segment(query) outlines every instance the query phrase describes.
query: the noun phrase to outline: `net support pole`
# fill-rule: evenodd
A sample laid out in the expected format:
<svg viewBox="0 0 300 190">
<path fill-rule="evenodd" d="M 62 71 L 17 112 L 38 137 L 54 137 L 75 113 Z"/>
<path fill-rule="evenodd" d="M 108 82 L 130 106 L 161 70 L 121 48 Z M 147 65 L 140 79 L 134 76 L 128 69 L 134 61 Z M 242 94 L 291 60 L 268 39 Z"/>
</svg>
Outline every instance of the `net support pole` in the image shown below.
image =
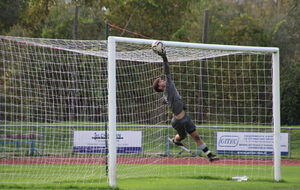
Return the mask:
<svg viewBox="0 0 300 190">
<path fill-rule="evenodd" d="M 279 50 L 272 54 L 273 58 L 273 71 L 272 75 L 273 81 L 273 112 L 274 132 L 274 180 L 279 181 L 281 180 L 281 153 L 280 146 L 281 148 L 280 141 L 280 75 L 279 68 L 280 70 L 279 59 Z"/>
<path fill-rule="evenodd" d="M 109 139 L 109 150 L 108 157 L 109 157 L 108 161 L 109 175 L 108 174 L 109 180 L 109 185 L 114 188 L 117 186 L 117 177 L 116 170 L 117 164 L 116 137 L 116 85 L 116 43 L 114 38 L 110 37 L 108 39 L 108 123 L 109 131 L 108 129 Z"/>
</svg>

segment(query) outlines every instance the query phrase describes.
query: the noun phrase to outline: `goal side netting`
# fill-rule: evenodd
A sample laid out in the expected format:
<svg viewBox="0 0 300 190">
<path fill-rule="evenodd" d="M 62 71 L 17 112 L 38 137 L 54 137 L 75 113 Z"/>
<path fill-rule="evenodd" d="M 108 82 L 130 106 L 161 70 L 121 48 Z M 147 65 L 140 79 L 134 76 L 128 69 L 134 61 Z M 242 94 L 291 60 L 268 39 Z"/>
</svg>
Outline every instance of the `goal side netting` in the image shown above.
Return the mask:
<svg viewBox="0 0 300 190">
<path fill-rule="evenodd" d="M 197 127 L 197 131 L 212 152 L 221 158 L 218 162 L 210 163 L 204 154 L 198 148 L 190 137 L 184 140 L 186 147 L 190 152 L 173 145 L 168 139 L 177 133 L 171 126 L 172 113 L 163 102 L 162 94 L 152 90 L 152 82 L 159 77 L 164 78 L 164 69 L 161 57 L 152 52 L 151 47 L 153 40 L 115 37 L 109 37 L 109 41 L 90 41 L 22 38 L 18 37 L 1 36 L 0 72 L 1 76 L 0 127 L 1 168 L 6 171 L 3 175 L 6 183 L 71 183 L 106 183 L 107 178 L 111 186 L 115 186 L 118 178 L 161 176 L 181 176 L 200 177 L 210 176 L 228 179 L 237 176 L 246 176 L 250 179 L 262 178 L 280 180 L 280 155 L 286 151 L 280 148 L 280 129 L 279 94 L 279 53 L 277 48 L 233 46 L 189 43 L 164 41 L 172 77 L 176 87 L 183 100 L 188 107 L 187 111 Z M 28 166 L 36 172 L 28 172 Z M 24 178 L 17 178 L 20 173 Z"/>
</svg>

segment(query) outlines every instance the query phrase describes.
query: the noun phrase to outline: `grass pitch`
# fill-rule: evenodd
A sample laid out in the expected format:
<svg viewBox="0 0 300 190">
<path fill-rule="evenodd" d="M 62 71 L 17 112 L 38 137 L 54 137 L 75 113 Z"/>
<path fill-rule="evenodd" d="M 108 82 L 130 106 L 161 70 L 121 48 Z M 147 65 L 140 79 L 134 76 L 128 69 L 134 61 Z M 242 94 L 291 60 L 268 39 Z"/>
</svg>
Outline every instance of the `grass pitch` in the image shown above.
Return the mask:
<svg viewBox="0 0 300 190">
<path fill-rule="evenodd" d="M 100 176 L 100 172 L 101 168 L 93 166 L 82 168 L 80 173 L 75 171 L 73 172 L 63 172 L 70 169 L 68 165 L 62 165 L 58 166 L 61 172 L 56 174 L 57 176 L 57 180 L 49 181 L 47 178 L 48 173 L 42 170 L 48 170 L 47 166 L 42 166 L 43 168 L 30 166 L 25 167 L 21 165 L 16 165 L 8 167 L 2 164 L 0 172 L 0 189 L 6 190 L 19 189 L 89 189 L 102 190 L 107 189 L 130 190 L 167 190 L 206 189 L 222 190 L 226 189 L 237 189 L 250 190 L 254 189 L 275 190 L 300 189 L 300 166 L 282 166 L 282 181 L 276 182 L 269 178 L 259 178 L 253 179 L 250 177 L 248 181 L 237 182 L 232 180 L 231 176 L 215 177 L 207 175 L 203 177 L 200 173 L 193 175 L 185 175 L 179 172 L 180 167 L 173 166 L 174 174 L 164 175 L 158 175 L 150 177 L 132 177 L 126 178 L 124 177 L 118 178 L 117 184 L 117 188 L 113 188 L 109 187 L 106 177 Z M 193 170 L 193 166 L 188 166 L 186 170 Z M 30 178 L 26 175 L 26 171 L 31 173 Z M 81 175 L 84 173 L 90 174 L 91 170 L 93 171 L 91 175 Z M 165 171 L 167 174 L 169 171 Z"/>
</svg>

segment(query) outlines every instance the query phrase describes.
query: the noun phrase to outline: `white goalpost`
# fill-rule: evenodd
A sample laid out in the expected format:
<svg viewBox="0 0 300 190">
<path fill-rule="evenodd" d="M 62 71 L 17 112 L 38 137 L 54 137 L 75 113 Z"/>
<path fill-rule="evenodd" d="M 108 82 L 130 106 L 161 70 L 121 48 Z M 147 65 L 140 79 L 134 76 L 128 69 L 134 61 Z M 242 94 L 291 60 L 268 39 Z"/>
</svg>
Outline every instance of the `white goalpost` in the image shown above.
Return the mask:
<svg viewBox="0 0 300 190">
<path fill-rule="evenodd" d="M 185 148 L 183 149 L 172 144 L 168 139 L 173 137 L 177 132 L 171 127 L 172 114 L 166 105 L 162 103 L 163 98 L 161 93 L 156 93 L 152 88 L 153 81 L 159 77 L 164 78 L 163 60 L 151 50 L 152 40 L 110 36 L 107 41 L 40 39 L 4 36 L 0 36 L 0 73 L 1 77 L 0 104 L 0 166 L 2 171 L 7 171 L 0 174 L 0 183 L 33 184 L 69 183 L 74 184 L 104 184 L 108 182 L 111 187 L 117 187 L 117 179 L 122 178 L 158 176 L 216 177 L 222 179 L 246 176 L 250 179 L 268 179 L 281 180 L 280 164 L 282 155 L 285 155 L 287 146 L 283 140 L 288 138 L 280 130 L 280 107 L 279 52 L 278 48 L 219 45 L 168 41 L 163 41 L 166 47 L 172 78 L 179 93 L 188 107 L 187 111 L 197 127 L 197 131 L 212 152 L 220 157 L 219 161 L 210 163 L 189 137 L 184 140 Z M 22 179 L 17 177 L 22 174 Z"/>
<path fill-rule="evenodd" d="M 279 77 L 279 49 L 277 48 L 256 47 L 236 46 L 219 45 L 186 43 L 180 42 L 176 42 L 164 41 L 164 44 L 171 50 L 167 50 L 167 55 L 171 54 L 172 57 L 172 47 L 179 48 L 188 48 L 207 51 L 213 50 L 216 51 L 220 51 L 214 56 L 223 56 L 223 54 L 237 54 L 245 52 L 256 53 L 268 53 L 272 55 L 272 59 L 268 61 L 270 61 L 272 65 L 272 76 L 268 76 L 272 79 L 272 88 L 273 116 L 272 114 L 274 129 L 273 127 L 274 139 L 274 178 L 277 182 L 281 179 L 280 162 L 281 155 L 280 146 L 280 99 L 279 95 L 280 93 L 279 84 L 280 86 Z M 118 59 L 118 55 L 116 52 L 116 44 L 118 43 L 141 44 L 150 46 L 155 40 L 147 40 L 137 39 L 118 37 L 108 37 L 108 56 L 110 71 L 108 75 L 111 81 L 108 89 L 109 91 L 109 102 L 110 104 L 108 109 L 112 111 L 108 113 L 115 118 L 117 113 L 116 108 L 116 91 L 115 87 L 116 71 L 116 60 Z M 116 150 L 115 145 L 115 140 L 110 139 L 110 144 L 114 145 L 109 147 L 110 157 L 110 186 L 116 187 L 117 172 L 115 167 L 117 164 L 116 160 L 117 154 Z M 115 136 L 116 126 L 115 119 L 112 119 L 109 123 L 110 128 L 109 132 L 110 136 Z M 195 57 L 201 52 L 196 52 L 193 56 L 189 55 L 185 55 L 187 60 L 196 59 L 201 59 L 201 54 L 200 57 Z M 175 52 L 180 54 L 183 52 Z"/>
</svg>

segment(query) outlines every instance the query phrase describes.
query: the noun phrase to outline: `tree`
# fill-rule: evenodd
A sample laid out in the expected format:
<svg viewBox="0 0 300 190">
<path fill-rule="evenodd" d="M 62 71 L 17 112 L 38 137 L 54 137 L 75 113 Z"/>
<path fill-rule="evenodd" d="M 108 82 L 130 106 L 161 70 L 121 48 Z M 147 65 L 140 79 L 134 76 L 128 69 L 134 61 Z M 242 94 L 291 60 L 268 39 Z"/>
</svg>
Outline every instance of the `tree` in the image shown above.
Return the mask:
<svg viewBox="0 0 300 190">
<path fill-rule="evenodd" d="M 278 25 L 276 30 L 274 30 L 271 43 L 273 46 L 277 46 L 280 50 L 281 84 L 281 118 L 282 124 L 287 125 L 299 125 L 300 123 L 299 113 L 300 109 L 300 90 L 299 86 L 300 80 L 300 60 L 299 56 L 300 50 L 300 36 L 298 35 L 300 28 L 300 6 L 299 1 L 295 0 L 293 5 L 289 11 L 286 19 Z"/>
<path fill-rule="evenodd" d="M 60 0 L 24 0 L 24 6 L 22 6 L 22 11 L 18 14 L 20 14 L 18 24 L 17 22 L 17 27 L 13 27 L 8 33 L 8 35 L 14 34 L 29 34 L 31 35 L 26 37 L 40 37 L 41 32 L 43 27 L 45 18 L 47 17 L 50 11 L 51 7 L 55 5 Z M 27 32 L 21 33 L 18 31 L 20 29 Z"/>
<path fill-rule="evenodd" d="M 203 0 L 199 0 L 192 4 L 191 3 L 189 8 L 190 12 L 186 14 L 186 19 L 183 25 L 176 32 L 173 36 L 180 36 L 176 39 L 184 39 L 183 41 L 197 42 L 201 42 L 204 18 L 204 12 L 206 9 L 209 10 L 208 38 L 207 43 L 220 44 L 252 45 L 265 46 L 268 42 L 267 34 L 264 29 L 264 28 L 259 19 L 239 11 L 236 7 L 226 1 L 222 0 L 211 1 Z"/>
<path fill-rule="evenodd" d="M 0 32 L 7 35 L 11 35 L 31 37 L 60 38 L 73 39 L 74 17 L 75 6 L 80 6 L 79 11 L 78 39 L 104 39 L 105 21 L 126 30 L 110 28 L 109 35 L 132 37 L 142 37 L 125 31 L 127 30 L 155 39 L 192 42 L 201 42 L 204 9 L 209 9 L 208 43 L 215 44 L 226 44 L 260 46 L 274 46 L 280 48 L 281 70 L 282 124 L 300 124 L 300 120 L 296 114 L 299 108 L 300 91 L 298 87 L 299 81 L 299 56 L 300 51 L 299 22 L 300 15 L 299 0 L 279 0 L 275 1 L 263 0 L 244 1 L 228 0 L 217 0 L 213 1 L 207 0 L 167 0 L 163 1 L 157 0 L 71 0 L 67 1 L 53 0 L 1 0 L 0 5 Z"/>
<path fill-rule="evenodd" d="M 215 32 L 215 38 L 222 44 L 240 45 L 253 46 L 266 46 L 268 43 L 267 35 L 265 33 L 263 29 L 256 20 L 249 16 L 245 14 L 244 14 L 239 17 L 237 17 L 231 21 L 228 25 L 223 25 L 219 30 Z"/>
<path fill-rule="evenodd" d="M 130 0 L 124 1 L 115 1 L 107 5 L 109 11 L 106 17 L 109 23 L 134 32 L 155 39 L 171 40 L 172 36 L 177 30 L 181 28 L 186 18 L 187 13 L 189 12 L 188 5 L 195 1 L 183 0 L 179 1 L 167 0 L 163 1 L 157 0 Z M 129 37 L 137 37 L 135 35 L 111 28 L 110 31 L 110 35 L 124 36 Z"/>
<path fill-rule="evenodd" d="M 74 19 L 75 5 L 71 5 L 57 6 L 53 7 L 45 21 L 44 28 L 43 26 L 41 37 L 46 38 L 72 39 L 73 39 Z M 78 15 L 78 38 L 76 39 L 83 40 L 105 40 L 105 24 L 103 16 L 103 11 L 96 8 L 91 8 L 83 5 L 79 7 Z"/>
<path fill-rule="evenodd" d="M 22 9 L 25 4 L 25 0 L 15 0 L 13 1 L 9 0 L 1 0 L 0 3 L 0 33 L 4 34 L 6 32 L 15 24 L 16 24 L 19 19 L 20 15 Z"/>
</svg>

